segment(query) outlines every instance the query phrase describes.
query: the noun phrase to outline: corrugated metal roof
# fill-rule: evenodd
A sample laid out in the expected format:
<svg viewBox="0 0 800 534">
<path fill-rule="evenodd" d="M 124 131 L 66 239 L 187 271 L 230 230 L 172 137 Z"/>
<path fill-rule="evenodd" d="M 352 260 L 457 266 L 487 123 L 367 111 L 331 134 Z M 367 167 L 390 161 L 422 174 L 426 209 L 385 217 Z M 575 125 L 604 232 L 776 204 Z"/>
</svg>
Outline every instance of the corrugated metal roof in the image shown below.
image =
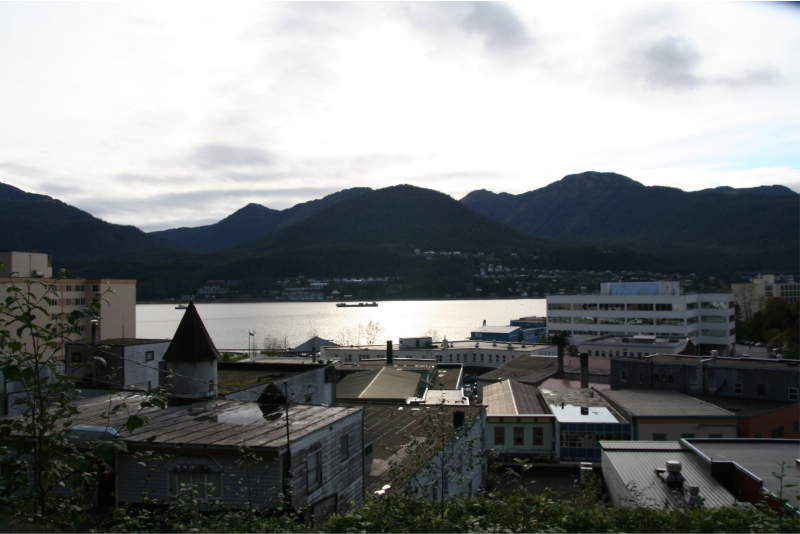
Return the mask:
<svg viewBox="0 0 800 534">
<path fill-rule="evenodd" d="M 729 507 L 735 502 L 734 496 L 712 477 L 701 459 L 689 450 L 616 450 L 604 447 L 604 461 L 608 460 L 611 466 L 631 492 L 634 500 L 640 506 L 657 508 L 682 506 L 681 494 L 677 495 L 655 473 L 655 468 L 665 468 L 667 461 L 680 461 L 682 466 L 681 475 L 685 478 L 684 487 L 691 485 L 698 486 L 700 490 L 699 495 L 705 499 L 703 506 L 707 508 Z"/>
<path fill-rule="evenodd" d="M 381 369 L 373 370 L 347 374 L 336 386 L 336 390 L 337 398 L 358 398 L 364 390 L 372 381 Z"/>
<path fill-rule="evenodd" d="M 685 450 L 678 441 L 600 441 L 601 448 L 605 450 L 660 450 L 664 451 L 679 450 Z"/>
<path fill-rule="evenodd" d="M 139 416 L 148 419 L 148 423 L 130 433 L 126 428 L 128 412 L 124 411 L 108 416 L 109 409 L 124 400 L 130 411 L 135 413 L 146 397 L 139 395 L 127 396 L 121 393 L 112 397 L 93 398 L 78 403 L 80 413 L 74 418 L 74 424 L 84 426 L 108 426 L 116 430 L 127 443 L 150 444 L 167 444 L 176 446 L 202 446 L 210 449 L 219 448 L 235 449 L 243 444 L 256 448 L 274 449 L 286 447 L 286 419 L 283 408 L 251 402 L 220 399 L 180 406 L 171 406 L 165 409 L 144 408 Z M 289 434 L 293 440 L 325 427 L 340 419 L 358 411 L 355 407 L 330 407 L 306 405 L 290 405 L 289 410 Z"/>
</svg>

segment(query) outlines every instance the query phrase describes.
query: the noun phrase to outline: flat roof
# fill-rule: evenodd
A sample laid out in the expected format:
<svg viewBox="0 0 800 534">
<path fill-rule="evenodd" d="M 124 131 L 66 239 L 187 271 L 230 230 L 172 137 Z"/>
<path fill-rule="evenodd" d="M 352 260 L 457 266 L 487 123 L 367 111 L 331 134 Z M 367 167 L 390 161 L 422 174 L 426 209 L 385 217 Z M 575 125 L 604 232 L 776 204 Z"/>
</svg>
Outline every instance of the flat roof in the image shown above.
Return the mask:
<svg viewBox="0 0 800 534">
<path fill-rule="evenodd" d="M 796 402 L 784 402 L 759 399 L 735 397 L 726 397 L 707 395 L 689 395 L 699 400 L 708 403 L 735 414 L 740 417 L 748 417 L 787 408 L 792 407 L 800 414 L 800 403 Z"/>
<path fill-rule="evenodd" d="M 800 465 L 797 461 L 800 456 L 800 440 L 794 439 L 688 439 L 684 440 L 691 449 L 695 450 L 711 461 L 716 462 L 733 462 L 762 480 L 763 487 L 774 493 L 779 492 L 781 484 L 776 475 L 781 474 L 781 461 L 788 466 L 783 472 L 783 498 L 787 499 L 792 507 L 797 508 L 798 504 L 797 497 L 800 493 Z M 786 485 L 796 485 L 788 489 Z"/>
<path fill-rule="evenodd" d="M 515 332 L 520 330 L 520 326 L 483 326 L 476 329 L 471 330 L 472 333 L 502 333 L 507 334 Z"/>
<path fill-rule="evenodd" d="M 540 388 L 541 393 L 551 412 L 560 423 L 617 423 L 628 424 L 626 418 L 615 410 L 612 406 L 593 389 L 554 389 Z"/>
<path fill-rule="evenodd" d="M 735 420 L 736 416 L 732 413 L 711 404 L 682 393 L 668 390 L 640 389 L 623 389 L 621 390 L 605 390 L 601 394 L 633 416 L 640 417 L 727 417 Z"/>
<path fill-rule="evenodd" d="M 420 373 L 385 365 L 381 367 L 367 371 L 347 374 L 337 385 L 337 399 L 392 399 L 399 400 L 415 397 L 422 378 Z"/>
<path fill-rule="evenodd" d="M 124 410 L 109 415 L 110 408 L 124 401 L 131 412 L 136 413 L 147 397 L 140 395 L 118 394 L 79 401 L 77 405 L 80 411 L 73 420 L 74 425 L 112 427 L 128 444 L 186 446 L 199 446 L 211 449 L 219 448 L 237 450 L 243 444 L 256 449 L 283 449 L 286 445 L 286 416 L 281 406 L 264 405 L 253 402 L 218 399 L 161 409 L 153 407 L 141 409 L 139 416 L 148 420 L 147 424 L 129 433 L 126 427 L 129 412 Z M 290 435 L 293 440 L 325 428 L 335 422 L 359 411 L 357 407 L 330 407 L 311 405 L 289 405 Z"/>
<path fill-rule="evenodd" d="M 736 367 L 757 369 L 770 368 L 783 370 L 784 369 L 792 369 L 796 371 L 800 370 L 800 361 L 795 360 L 753 358 L 737 358 L 719 357 L 715 360 L 709 356 L 670 355 L 664 354 L 655 354 L 641 359 L 642 360 L 649 358 L 658 363 L 685 363 L 689 362 L 697 364 L 702 360 L 705 366 Z M 634 357 L 628 356 L 624 358 L 636 360 L 640 359 Z"/>
</svg>

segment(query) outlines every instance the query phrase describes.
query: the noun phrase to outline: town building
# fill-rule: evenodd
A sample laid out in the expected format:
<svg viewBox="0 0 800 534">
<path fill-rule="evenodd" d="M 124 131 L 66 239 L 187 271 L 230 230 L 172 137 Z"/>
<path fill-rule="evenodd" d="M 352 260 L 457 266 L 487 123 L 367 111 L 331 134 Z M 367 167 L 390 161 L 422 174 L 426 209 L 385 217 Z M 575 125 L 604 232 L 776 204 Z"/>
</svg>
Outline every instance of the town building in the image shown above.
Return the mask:
<svg viewBox="0 0 800 534">
<path fill-rule="evenodd" d="M 713 508 L 758 504 L 763 502 L 777 510 L 782 508 L 779 502 L 780 495 L 796 513 L 800 479 L 796 465 L 797 452 L 800 448 L 800 440 L 748 439 L 682 439 L 678 441 L 601 442 L 603 477 L 613 506 L 663 508 L 682 508 L 686 506 Z"/>
<path fill-rule="evenodd" d="M 487 449 L 492 449 L 502 463 L 512 463 L 515 458 L 526 458 L 548 462 L 555 459 L 555 418 L 545 407 L 536 387 L 512 380 L 505 380 L 483 387 L 482 403 L 487 406 L 487 422 L 485 445 Z"/>
<path fill-rule="evenodd" d="M 683 438 L 738 438 L 738 420 L 737 415 L 711 404 L 678 392 L 663 390 L 641 390 L 626 389 L 597 391 L 601 396 L 630 422 L 634 440 L 673 441 Z"/>
<path fill-rule="evenodd" d="M 470 335 L 470 340 L 479 341 L 520 342 L 522 341 L 522 332 L 520 326 L 484 326 L 472 331 Z"/>
<path fill-rule="evenodd" d="M 332 406 L 336 400 L 336 390 L 337 373 L 334 366 L 308 362 L 300 363 L 286 359 L 270 359 L 254 362 L 218 362 L 218 393 L 227 399 L 263 402 L 268 398 L 288 395 L 290 402 L 299 404 Z"/>
<path fill-rule="evenodd" d="M 602 283 L 598 294 L 547 295 L 547 327 L 550 334 L 564 332 L 571 336 L 581 337 L 650 335 L 666 339 L 690 339 L 700 354 L 709 354 L 715 349 L 722 355 L 731 355 L 735 350 L 735 310 L 733 295 L 728 293 L 700 294 L 684 294 L 678 282 L 628 282 L 624 283 Z"/>
<path fill-rule="evenodd" d="M 797 402 L 800 388 L 800 362 L 796 360 L 707 357 L 656 354 L 642 357 L 632 356 L 611 359 L 611 389 L 659 389 L 676 391 L 689 394 L 759 399 L 790 403 Z"/>
<path fill-rule="evenodd" d="M 335 512 L 343 513 L 362 500 L 364 494 L 363 447 L 363 409 L 356 407 L 327 407 L 321 406 L 268 404 L 222 399 L 208 399 L 186 404 L 171 405 L 164 409 L 143 406 L 145 395 L 120 395 L 111 398 L 107 396 L 80 401 L 73 423 L 78 430 L 98 429 L 117 436 L 125 443 L 127 451 L 117 450 L 113 463 L 116 481 L 115 496 L 117 504 L 142 502 L 146 499 L 168 502 L 185 486 L 196 491 L 200 509 L 206 509 L 217 503 L 237 508 L 274 508 L 286 505 L 293 509 L 307 508 L 307 514 L 319 517 Z M 129 410 L 148 420 L 147 424 L 131 432 L 126 427 L 128 410 L 112 411 L 113 405 L 124 403 Z"/>
<path fill-rule="evenodd" d="M 521 355 L 556 357 L 557 351 L 556 345 L 546 344 L 511 343 L 492 341 L 450 341 L 444 340 L 440 343 L 434 343 L 424 338 L 401 338 L 399 345 L 393 345 L 393 353 L 395 361 L 404 359 L 423 360 L 444 363 L 462 363 L 465 367 L 488 368 L 496 368 Z M 326 360 L 335 360 L 345 364 L 356 364 L 365 360 L 385 360 L 387 356 L 387 345 L 354 345 L 333 347 L 327 346 L 321 348 L 321 357 Z"/>
<path fill-rule="evenodd" d="M 587 354 L 591 357 L 607 358 L 633 356 L 647 356 L 653 354 L 695 354 L 695 349 L 694 345 L 689 338 L 665 338 L 652 335 L 615 335 L 611 334 L 587 339 L 579 339 L 579 352 Z"/>
<path fill-rule="evenodd" d="M 64 363 L 66 372 L 78 378 L 82 388 L 130 390 L 135 389 L 146 391 L 164 384 L 165 376 L 163 358 L 170 344 L 170 340 L 132 339 L 107 339 L 93 343 L 67 343 L 65 351 L 66 355 Z"/>
<path fill-rule="evenodd" d="M 547 328 L 546 317 L 535 317 L 531 316 L 509 321 L 511 326 L 518 326 L 522 328 L 522 340 L 531 343 L 543 343 L 547 341 Z M 527 296 L 526 292 L 522 292 L 521 296 Z"/>
<path fill-rule="evenodd" d="M 36 315 L 36 324 L 42 327 L 58 321 L 65 321 L 68 314 L 76 310 L 88 309 L 96 299 L 100 306 L 96 312 L 98 335 L 100 339 L 131 339 L 136 337 L 136 280 L 124 280 L 72 278 L 54 279 L 51 258 L 49 254 L 12 251 L 0 252 L 0 261 L 3 265 L 2 269 L 10 276 L 3 280 L 3 284 L 24 284 L 31 281 L 31 292 L 37 300 L 46 297 L 50 299 L 49 303 L 42 301 L 42 305 L 47 309 L 49 315 Z M 84 343 L 89 339 L 91 327 L 88 317 L 77 322 L 78 335 L 73 336 L 70 340 L 76 343 Z M 64 357 L 63 346 L 49 355 L 60 359 Z M 21 339 L 27 343 L 28 339 Z"/>
<path fill-rule="evenodd" d="M 383 404 L 369 404 L 364 406 L 364 444 L 365 488 L 368 493 L 380 495 L 390 492 L 402 492 L 438 501 L 456 496 L 477 496 L 486 479 L 486 468 L 483 462 L 483 439 L 486 429 L 486 408 L 482 406 L 418 406 Z"/>
<path fill-rule="evenodd" d="M 749 283 L 732 284 L 731 286 L 735 301 L 742 319 L 749 320 L 752 316 L 763 308 L 766 299 L 775 297 L 784 299 L 787 303 L 791 304 L 800 297 L 800 283 L 790 280 L 782 280 L 771 274 L 763 275 L 759 274 Z"/>
</svg>

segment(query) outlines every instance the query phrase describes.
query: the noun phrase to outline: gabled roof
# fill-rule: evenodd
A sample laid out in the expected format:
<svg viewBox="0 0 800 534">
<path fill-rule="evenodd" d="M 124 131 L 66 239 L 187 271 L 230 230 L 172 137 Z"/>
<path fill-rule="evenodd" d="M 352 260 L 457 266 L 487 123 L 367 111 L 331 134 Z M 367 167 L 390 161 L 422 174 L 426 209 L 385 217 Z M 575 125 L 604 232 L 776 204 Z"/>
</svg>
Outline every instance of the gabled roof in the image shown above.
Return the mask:
<svg viewBox="0 0 800 534">
<path fill-rule="evenodd" d="M 317 336 L 316 335 L 302 344 L 294 348 L 290 349 L 290 353 L 308 353 L 312 352 L 312 348 L 316 349 L 318 353 L 322 347 L 334 347 L 339 346 L 333 342 Z"/>
<path fill-rule="evenodd" d="M 506 380 L 501 382 L 485 386 L 483 392 L 483 401 L 488 407 L 488 415 L 495 415 L 549 414 L 548 410 L 542 405 L 537 396 L 537 387 L 511 380 Z"/>
<path fill-rule="evenodd" d="M 163 358 L 165 361 L 182 362 L 215 361 L 219 359 L 219 354 L 202 321 L 193 302 L 190 302 L 179 325 L 174 337 Z"/>
</svg>

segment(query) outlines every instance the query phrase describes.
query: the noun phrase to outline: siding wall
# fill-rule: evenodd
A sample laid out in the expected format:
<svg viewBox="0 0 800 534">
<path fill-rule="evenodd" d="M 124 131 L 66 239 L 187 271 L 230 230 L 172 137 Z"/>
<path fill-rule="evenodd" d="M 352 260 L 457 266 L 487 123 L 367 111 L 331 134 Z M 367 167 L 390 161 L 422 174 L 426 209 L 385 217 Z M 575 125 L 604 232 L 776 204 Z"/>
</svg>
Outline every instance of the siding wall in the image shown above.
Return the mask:
<svg viewBox="0 0 800 534">
<path fill-rule="evenodd" d="M 186 456 L 208 456 L 220 466 L 222 475 L 222 493 L 221 502 L 236 507 L 246 507 L 250 501 L 254 507 L 269 507 L 276 504 L 281 490 L 281 459 L 276 455 L 256 454 L 254 459 L 244 459 L 237 453 L 210 453 L 200 452 L 196 454 L 186 451 Z M 170 499 L 169 486 L 169 462 L 177 459 L 181 455 L 171 452 L 145 456 L 141 453 L 121 453 L 117 455 L 117 503 L 128 502 L 142 502 L 145 495 L 158 500 L 166 500 Z M 140 465 L 142 461 L 146 466 Z"/>
<path fill-rule="evenodd" d="M 145 383 L 149 383 L 149 387 L 157 387 L 159 383 L 158 368 L 158 363 L 163 360 L 163 356 L 169 346 L 169 342 L 164 342 L 160 343 L 124 346 L 124 356 L 127 361 L 124 370 L 124 382 L 125 386 L 131 386 Z M 154 352 L 154 359 L 150 361 L 146 361 L 146 352 L 150 351 Z"/>
<path fill-rule="evenodd" d="M 328 426 L 311 434 L 307 435 L 292 443 L 291 449 L 293 480 L 293 506 L 298 508 L 313 504 L 334 495 L 337 496 L 337 512 L 345 512 L 351 509 L 353 503 L 361 504 L 364 495 L 363 436 L 363 409 L 335 422 Z M 308 462 L 309 456 L 321 451 L 322 481 L 320 485 L 309 490 L 308 479 Z M 348 435 L 349 449 L 349 458 L 343 459 L 341 448 L 341 437 Z"/>
</svg>

